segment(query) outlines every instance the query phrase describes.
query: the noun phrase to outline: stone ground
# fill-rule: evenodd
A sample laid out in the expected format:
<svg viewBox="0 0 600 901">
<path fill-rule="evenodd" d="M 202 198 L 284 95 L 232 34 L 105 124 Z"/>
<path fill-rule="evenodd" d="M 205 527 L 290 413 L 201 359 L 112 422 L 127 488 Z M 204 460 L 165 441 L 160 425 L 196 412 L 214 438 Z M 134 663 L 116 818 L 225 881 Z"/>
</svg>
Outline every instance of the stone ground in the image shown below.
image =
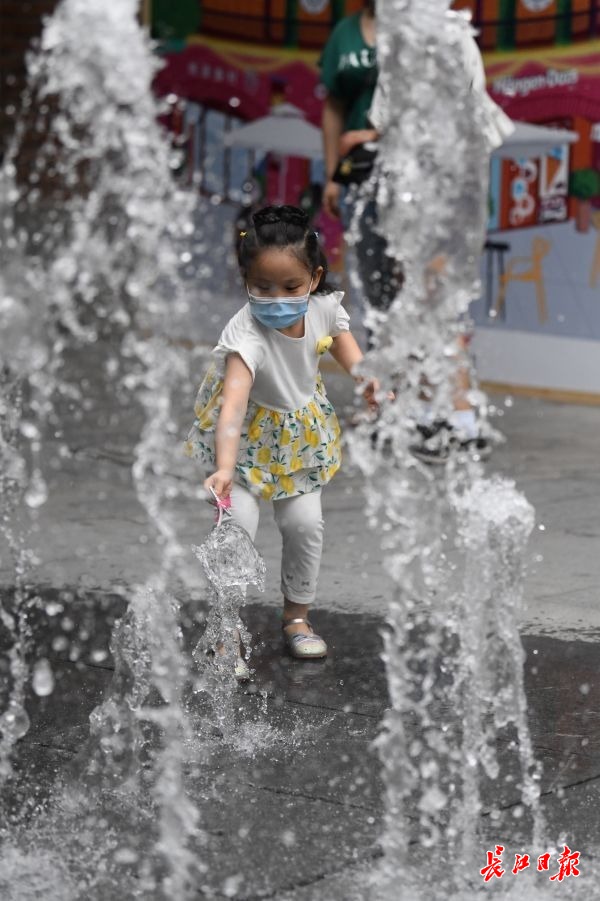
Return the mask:
<svg viewBox="0 0 600 901">
<path fill-rule="evenodd" d="M 361 478 L 347 468 L 324 493 L 326 541 L 316 625 L 331 645 L 328 660 L 304 665 L 282 655 L 276 614 L 278 553 L 277 533 L 270 515 L 265 515 L 257 544 L 268 565 L 266 595 L 252 594 L 244 616 L 257 642 L 254 683 L 238 692 L 238 735 L 232 746 L 212 740 L 191 748 L 186 773 L 188 789 L 199 805 L 207 839 L 197 852 L 208 868 L 197 887 L 197 897 L 302 901 L 378 899 L 366 876 L 377 864 L 383 812 L 382 785 L 373 741 L 388 700 L 381 650 L 381 632 L 390 590 L 376 536 L 365 527 Z M 34 624 L 37 655 L 50 657 L 58 682 L 50 697 L 29 699 L 32 728 L 18 744 L 16 774 L 1 807 L 20 850 L 0 855 L 0 896 L 8 901 L 133 898 L 143 896 L 128 872 L 97 876 L 94 891 L 45 878 L 43 848 L 59 835 L 72 871 L 85 866 L 75 855 L 79 839 L 64 824 L 44 833 L 30 811 L 58 790 L 84 752 L 90 714 L 109 687 L 113 665 L 106 653 L 111 624 L 122 612 L 128 591 L 156 571 L 156 552 L 151 529 L 133 491 L 130 470 L 140 414 L 121 406 L 96 384 L 91 354 L 85 390 L 91 402 L 79 421 L 66 419 L 64 434 L 49 444 L 48 460 L 61 459 L 56 468 L 49 464 L 50 498 L 38 514 L 31 542 L 39 559 L 35 582 L 45 602 L 63 605 Z M 497 396 L 493 398 L 507 442 L 496 451 L 487 469 L 508 474 L 536 507 L 538 527 L 531 542 L 522 627 L 529 720 L 536 754 L 543 764 L 543 802 L 549 840 L 581 851 L 582 877 L 551 886 L 542 872 L 530 884 L 555 889 L 555 897 L 600 898 L 600 881 L 591 875 L 600 849 L 600 606 L 598 602 L 600 567 L 600 467 L 597 454 L 600 409 Z M 486 787 L 480 865 L 485 865 L 485 850 L 502 841 L 510 854 L 523 850 L 516 793 L 493 785 Z M 187 489 L 174 506 L 182 544 L 200 543 L 211 524 L 211 508 L 196 497 L 197 475 L 193 464 L 179 460 L 173 453 L 173 471 Z M 190 553 L 176 590 L 191 618 L 207 609 L 197 563 Z M 339 374 L 329 373 L 330 396 L 341 411 L 352 402 L 348 384 Z M 66 616 L 78 635 L 79 659 L 51 640 L 64 634 Z M 511 875 L 509 871 L 495 889 L 512 887 L 514 899 L 539 897 Z M 191 392 L 176 411 L 183 437 L 192 401 Z M 13 576 L 7 565 L 0 572 L 0 583 L 9 591 Z M 29 811 L 20 830 L 13 821 L 16 809 Z M 144 844 L 130 825 L 128 848 Z M 498 822 L 490 814 L 496 803 L 505 811 Z M 104 819 L 107 831 L 124 812 Z M 33 876 L 37 869 L 45 894 Z"/>
</svg>

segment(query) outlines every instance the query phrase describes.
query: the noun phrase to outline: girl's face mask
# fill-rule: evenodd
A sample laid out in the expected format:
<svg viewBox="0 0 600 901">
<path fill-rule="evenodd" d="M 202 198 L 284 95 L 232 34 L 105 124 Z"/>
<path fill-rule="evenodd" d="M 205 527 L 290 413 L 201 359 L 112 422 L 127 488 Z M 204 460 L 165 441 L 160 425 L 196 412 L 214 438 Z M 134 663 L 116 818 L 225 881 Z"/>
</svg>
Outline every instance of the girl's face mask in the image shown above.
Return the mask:
<svg viewBox="0 0 600 901">
<path fill-rule="evenodd" d="M 299 321 L 307 313 L 309 297 L 312 289 L 313 277 L 311 281 L 307 292 L 304 296 L 284 297 L 263 297 L 251 294 L 246 285 L 252 315 L 262 324 L 266 327 L 280 329 L 289 327 Z"/>
</svg>

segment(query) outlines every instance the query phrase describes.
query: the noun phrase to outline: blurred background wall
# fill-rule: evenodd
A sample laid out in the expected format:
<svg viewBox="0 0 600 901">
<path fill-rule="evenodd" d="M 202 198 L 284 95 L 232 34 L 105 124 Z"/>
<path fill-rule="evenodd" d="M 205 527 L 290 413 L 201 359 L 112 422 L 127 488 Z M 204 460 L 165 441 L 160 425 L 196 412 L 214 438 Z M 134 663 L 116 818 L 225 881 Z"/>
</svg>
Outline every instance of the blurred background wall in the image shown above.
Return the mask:
<svg viewBox="0 0 600 901">
<path fill-rule="evenodd" d="M 482 295 L 471 310 L 477 327 L 474 345 L 482 377 L 509 387 L 595 402 L 600 397 L 600 0 L 478 0 L 453 4 L 471 12 L 484 58 L 490 94 L 514 120 L 577 132 L 577 143 L 560 143 L 535 155 L 491 160 L 488 238 L 482 258 Z M 318 210 L 324 169 L 316 147 L 323 97 L 318 68 L 320 51 L 338 20 L 361 9 L 361 0 L 155 0 L 143 0 L 139 15 L 150 31 L 164 65 L 156 80 L 156 91 L 166 99 L 164 122 L 183 157 L 178 177 L 216 205 L 231 207 L 233 218 L 241 225 L 256 206 L 266 202 L 300 202 L 309 210 L 322 233 L 335 272 L 344 271 L 344 247 L 340 224 L 327 219 Z M 55 0 L 4 0 L 1 6 L 0 69 L 0 152 L 10 138 L 24 83 L 26 50 L 41 31 L 42 18 L 56 6 Z M 297 129 L 298 147 L 294 153 L 273 146 L 282 129 Z M 28 166 L 42 137 L 31 127 L 20 165 Z M 250 146 L 240 131 L 258 120 L 261 139 Z"/>
</svg>

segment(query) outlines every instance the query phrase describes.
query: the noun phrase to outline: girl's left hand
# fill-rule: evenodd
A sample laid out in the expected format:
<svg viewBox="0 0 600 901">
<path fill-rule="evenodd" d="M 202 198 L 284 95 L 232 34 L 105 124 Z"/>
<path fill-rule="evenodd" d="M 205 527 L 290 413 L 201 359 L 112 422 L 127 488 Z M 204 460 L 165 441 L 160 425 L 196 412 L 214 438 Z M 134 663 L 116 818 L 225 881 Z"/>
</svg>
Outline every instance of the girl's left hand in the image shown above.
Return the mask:
<svg viewBox="0 0 600 901">
<path fill-rule="evenodd" d="M 363 395 L 370 409 L 376 411 L 378 410 L 380 405 L 376 396 L 380 389 L 380 382 L 376 379 L 371 379 L 366 382 L 363 392 Z"/>
<path fill-rule="evenodd" d="M 374 378 L 367 381 L 363 390 L 363 395 L 370 409 L 374 411 L 378 411 L 380 407 L 380 403 L 377 397 L 381 387 L 378 379 Z M 391 401 L 395 400 L 395 396 L 394 392 L 390 391 L 386 394 L 386 399 Z"/>
</svg>

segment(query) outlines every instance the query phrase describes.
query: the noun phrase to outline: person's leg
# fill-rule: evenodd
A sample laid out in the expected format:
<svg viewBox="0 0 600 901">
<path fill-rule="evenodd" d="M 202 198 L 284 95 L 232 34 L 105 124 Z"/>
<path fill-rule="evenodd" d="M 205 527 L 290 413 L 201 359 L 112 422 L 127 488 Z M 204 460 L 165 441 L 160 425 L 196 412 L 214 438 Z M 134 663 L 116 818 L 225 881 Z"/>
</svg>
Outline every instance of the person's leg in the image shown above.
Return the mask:
<svg viewBox="0 0 600 901">
<path fill-rule="evenodd" d="M 281 578 L 281 588 L 284 599 L 283 621 L 294 619 L 306 619 L 311 605 L 315 599 L 322 552 L 323 536 L 323 525 L 321 502 L 321 491 L 318 489 L 310 493 L 274 501 L 274 516 L 283 539 Z M 287 634 L 311 634 L 310 628 L 305 624 L 300 623 L 287 626 Z"/>
<path fill-rule="evenodd" d="M 356 259 L 358 274 L 364 298 L 369 306 L 376 310 L 386 311 L 400 292 L 404 279 L 401 263 L 387 253 L 388 241 L 378 232 L 378 218 L 375 200 L 369 200 L 359 214 L 358 229 L 356 245 Z M 367 328 L 368 347 L 372 346 L 372 332 Z"/>
<path fill-rule="evenodd" d="M 399 263 L 387 254 L 388 241 L 378 232 L 378 218 L 375 200 L 367 203 L 360 218 L 357 251 L 359 273 L 363 282 L 366 298 L 374 308 L 386 310 L 389 306 L 401 287 L 401 269 Z"/>
<path fill-rule="evenodd" d="M 465 336 L 461 335 L 458 340 L 458 347 L 457 360 L 459 364 L 456 370 L 453 397 L 453 411 L 449 417 L 449 422 L 456 431 L 460 433 L 463 439 L 469 441 L 476 439 L 479 435 L 479 429 L 476 412 L 469 397 L 472 388 L 471 377 L 467 359 L 469 339 Z"/>
<path fill-rule="evenodd" d="M 259 522 L 259 499 L 254 495 L 245 487 L 237 483 L 234 483 L 231 495 L 231 511 L 233 519 L 247 531 L 254 542 Z"/>
</svg>

